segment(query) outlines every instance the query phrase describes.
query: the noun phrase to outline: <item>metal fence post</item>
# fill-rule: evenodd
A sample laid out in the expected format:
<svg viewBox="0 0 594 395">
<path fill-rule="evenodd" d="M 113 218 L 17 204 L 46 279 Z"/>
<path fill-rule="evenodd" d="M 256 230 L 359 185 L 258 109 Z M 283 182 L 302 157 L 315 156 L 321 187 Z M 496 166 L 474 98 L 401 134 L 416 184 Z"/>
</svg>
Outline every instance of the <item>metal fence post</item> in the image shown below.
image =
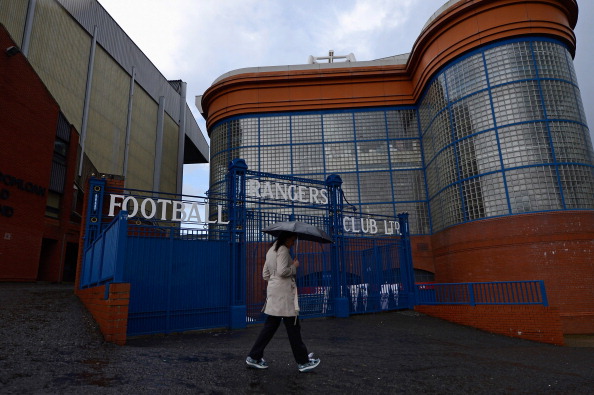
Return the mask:
<svg viewBox="0 0 594 395">
<path fill-rule="evenodd" d="M 410 239 L 408 217 L 408 213 L 402 213 L 397 215 L 401 233 L 402 257 L 400 262 L 401 278 L 405 291 L 404 295 L 407 299 L 404 305 L 411 309 L 417 303 L 416 298 L 417 290 L 415 286 L 414 270 L 412 261 L 412 257 Z"/>
<path fill-rule="evenodd" d="M 548 306 L 548 299 L 547 297 L 545 285 L 543 280 L 539 280 L 541 295 L 541 299 L 543 306 Z"/>
<path fill-rule="evenodd" d="M 332 295 L 334 300 L 334 312 L 336 317 L 348 317 L 350 313 L 348 297 L 346 294 L 346 283 L 345 262 L 343 228 L 343 202 L 342 189 L 341 191 L 342 180 L 339 175 L 333 174 L 326 178 L 326 185 L 328 189 L 328 210 L 330 233 L 334 241 L 331 248 Z"/>
<path fill-rule="evenodd" d="M 127 250 L 128 228 L 128 224 L 127 220 L 128 212 L 124 210 L 118 214 L 118 231 L 117 252 L 115 265 L 114 270 L 114 278 L 113 282 L 117 283 L 119 282 L 123 282 L 124 274 L 124 269 L 126 260 Z"/>
<path fill-rule="evenodd" d="M 469 282 L 468 287 L 469 302 L 471 306 L 475 306 L 476 305 L 474 291 L 474 284 Z"/>
<path fill-rule="evenodd" d="M 229 163 L 227 178 L 227 192 L 229 220 L 228 228 L 230 248 L 231 252 L 230 257 L 230 281 L 231 287 L 230 304 L 230 329 L 246 328 L 246 323 L 247 310 L 246 301 L 246 257 L 245 253 L 246 233 L 246 217 L 245 213 L 246 187 L 246 172 L 248 167 L 244 159 L 235 159 Z"/>
</svg>

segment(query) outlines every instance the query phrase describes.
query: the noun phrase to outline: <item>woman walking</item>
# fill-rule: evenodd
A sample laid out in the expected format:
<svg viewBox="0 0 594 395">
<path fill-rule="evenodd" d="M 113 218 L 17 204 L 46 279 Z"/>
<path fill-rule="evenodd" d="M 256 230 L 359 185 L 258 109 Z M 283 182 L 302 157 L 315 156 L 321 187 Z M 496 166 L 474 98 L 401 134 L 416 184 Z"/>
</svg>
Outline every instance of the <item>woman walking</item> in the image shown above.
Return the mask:
<svg viewBox="0 0 594 395">
<path fill-rule="evenodd" d="M 269 366 L 263 358 L 264 350 L 276 332 L 282 320 L 285 325 L 294 357 L 298 365 L 298 370 L 302 372 L 310 371 L 319 365 L 321 359 L 314 359 L 312 354 L 308 354 L 307 348 L 302 340 L 300 330 L 300 323 L 298 319 L 297 287 L 295 281 L 295 276 L 299 261 L 291 258 L 289 250 L 293 245 L 297 237 L 294 233 L 283 232 L 268 250 L 263 270 L 263 279 L 268 281 L 267 290 L 267 298 L 265 304 L 264 313 L 268 315 L 264 325 L 246 360 L 247 366 L 265 370 Z"/>
</svg>

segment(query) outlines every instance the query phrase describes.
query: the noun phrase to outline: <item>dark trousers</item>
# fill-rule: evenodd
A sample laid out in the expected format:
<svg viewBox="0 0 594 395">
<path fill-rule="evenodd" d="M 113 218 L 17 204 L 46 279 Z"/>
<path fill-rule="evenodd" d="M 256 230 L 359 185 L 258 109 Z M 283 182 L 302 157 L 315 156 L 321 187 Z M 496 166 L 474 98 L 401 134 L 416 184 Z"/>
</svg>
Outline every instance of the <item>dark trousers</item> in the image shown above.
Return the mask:
<svg viewBox="0 0 594 395">
<path fill-rule="evenodd" d="M 308 352 L 306 347 L 302 340 L 300 330 L 301 329 L 299 319 L 295 320 L 295 317 L 284 317 L 272 316 L 268 315 L 264 325 L 258 337 L 249 354 L 250 357 L 256 360 L 260 360 L 263 356 L 265 348 L 273 337 L 280 325 L 281 321 L 284 321 L 293 354 L 295 359 L 298 364 L 303 364 L 309 362 Z"/>
</svg>

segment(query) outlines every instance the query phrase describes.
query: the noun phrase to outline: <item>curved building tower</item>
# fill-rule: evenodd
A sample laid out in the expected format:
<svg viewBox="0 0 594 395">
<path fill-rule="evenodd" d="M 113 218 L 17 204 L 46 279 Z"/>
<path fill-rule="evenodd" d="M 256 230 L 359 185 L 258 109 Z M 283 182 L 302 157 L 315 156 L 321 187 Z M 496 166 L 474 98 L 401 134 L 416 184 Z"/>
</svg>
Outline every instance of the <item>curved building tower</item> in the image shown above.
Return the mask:
<svg viewBox="0 0 594 395">
<path fill-rule="evenodd" d="M 341 174 L 346 198 L 362 212 L 392 215 L 402 212 L 410 213 L 415 268 L 433 271 L 437 282 L 544 280 L 551 305 L 559 308 L 565 333 L 590 333 L 594 331 L 594 154 L 573 65 L 578 6 L 575 0 L 452 0 L 445 4 L 427 23 L 409 54 L 369 61 L 250 68 L 232 71 L 219 77 L 196 103 L 206 119 L 211 142 L 211 192 L 225 192 L 225 172 L 230 159 L 244 158 L 252 170 L 322 179 L 333 173 Z"/>
</svg>

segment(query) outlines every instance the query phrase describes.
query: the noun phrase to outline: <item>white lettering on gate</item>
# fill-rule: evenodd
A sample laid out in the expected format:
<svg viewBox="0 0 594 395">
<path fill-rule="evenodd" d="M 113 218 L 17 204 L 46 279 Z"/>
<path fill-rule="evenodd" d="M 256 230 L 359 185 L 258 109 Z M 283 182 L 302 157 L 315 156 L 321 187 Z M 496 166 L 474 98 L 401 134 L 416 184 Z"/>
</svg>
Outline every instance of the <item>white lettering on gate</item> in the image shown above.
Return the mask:
<svg viewBox="0 0 594 395">
<path fill-rule="evenodd" d="M 170 200 L 158 199 L 157 202 L 162 204 L 162 208 L 161 215 L 160 219 L 164 221 L 166 220 L 166 206 L 167 204 L 171 204 L 173 202 Z"/>
<path fill-rule="evenodd" d="M 318 189 L 318 188 L 294 185 L 289 185 L 281 183 L 261 182 L 254 179 L 249 179 L 246 183 L 246 193 L 248 197 L 260 199 L 272 199 L 320 205 L 324 205 L 328 204 L 328 192 L 325 188 Z"/>
<path fill-rule="evenodd" d="M 116 208 L 128 211 L 128 217 L 135 217 L 139 214 L 143 219 L 153 219 L 159 212 L 158 205 L 161 205 L 160 215 L 159 220 L 179 222 L 188 221 L 204 222 L 210 224 L 228 224 L 230 221 L 223 221 L 223 205 L 217 205 L 217 219 L 213 221 L 209 220 L 209 206 L 205 202 L 205 221 L 203 221 L 200 215 L 198 202 L 186 203 L 179 201 L 165 199 L 161 199 L 141 198 L 143 203 L 139 204 L 137 197 L 117 194 L 110 194 L 108 216 L 113 218 Z M 171 218 L 167 218 L 167 209 L 170 204 L 172 209 Z M 189 205 L 189 210 L 186 209 Z"/>
<path fill-rule="evenodd" d="M 134 217 L 138 214 L 147 220 L 155 218 L 159 212 L 159 205 L 161 205 L 159 221 L 173 221 L 177 222 L 190 221 L 202 222 L 208 224 L 229 224 L 231 221 L 223 221 L 223 206 L 218 203 L 216 219 L 210 221 L 210 205 L 205 200 L 205 215 L 203 220 L 200 215 L 198 202 L 186 203 L 181 201 L 165 199 L 154 199 L 142 197 L 141 205 L 135 196 L 115 194 L 110 194 L 108 216 L 113 217 L 117 208 L 128 211 L 130 217 Z M 248 180 L 247 187 L 247 194 L 253 197 L 282 199 L 297 202 L 326 205 L 329 201 L 327 190 L 301 186 L 282 184 L 273 185 L 269 182 L 262 183 L 256 180 Z M 343 230 L 348 233 L 376 234 L 380 232 L 380 226 L 375 218 L 359 218 L 344 216 L 342 220 Z M 400 225 L 398 221 L 390 220 L 383 220 L 378 222 L 383 225 L 383 233 L 387 235 L 400 234 Z M 171 218 L 168 220 L 167 211 L 168 207 L 171 207 Z"/>
<path fill-rule="evenodd" d="M 200 214 L 198 210 L 198 205 L 196 202 L 192 202 L 190 210 L 186 218 L 187 221 L 192 221 L 194 217 L 197 222 L 202 222 L 201 217 L 200 219 Z"/>
<path fill-rule="evenodd" d="M 144 218 L 149 219 L 153 218 L 156 214 L 157 209 L 156 204 L 153 199 L 146 199 L 142 202 L 141 207 L 141 213 Z M 151 207 L 151 211 L 149 215 L 146 211 L 146 207 L 147 203 L 150 203 Z"/>
<path fill-rule="evenodd" d="M 389 220 L 384 220 L 380 222 L 373 218 L 358 218 L 347 216 L 343 217 L 343 230 L 348 233 L 364 233 L 373 234 L 382 233 L 386 235 L 400 234 L 400 226 L 398 221 Z M 379 224 L 383 223 L 383 232 L 381 232 Z"/>
</svg>

